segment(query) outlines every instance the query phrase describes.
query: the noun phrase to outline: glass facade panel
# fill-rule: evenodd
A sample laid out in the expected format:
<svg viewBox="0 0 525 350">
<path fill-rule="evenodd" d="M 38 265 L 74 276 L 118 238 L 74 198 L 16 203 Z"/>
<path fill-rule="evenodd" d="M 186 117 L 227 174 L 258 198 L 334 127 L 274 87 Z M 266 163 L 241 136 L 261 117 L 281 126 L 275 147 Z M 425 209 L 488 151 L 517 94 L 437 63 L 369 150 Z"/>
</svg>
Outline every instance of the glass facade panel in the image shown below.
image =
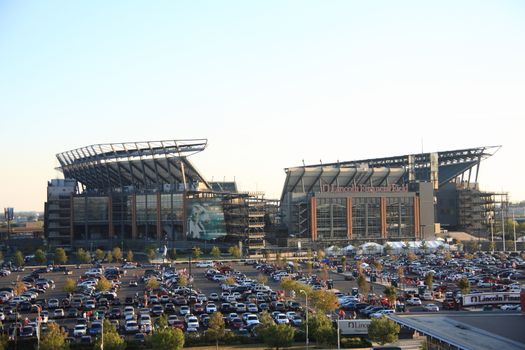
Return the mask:
<svg viewBox="0 0 525 350">
<path fill-rule="evenodd" d="M 366 216 L 367 216 L 366 211 L 367 211 L 366 198 L 354 197 L 352 200 L 352 226 L 353 230 L 352 234 L 355 239 L 364 238 L 366 235 L 366 223 L 367 225 Z"/>
<path fill-rule="evenodd" d="M 86 197 L 74 197 L 73 200 L 73 218 L 74 222 L 84 222 L 86 217 Z"/>
<path fill-rule="evenodd" d="M 381 219 L 380 200 L 379 196 L 374 198 L 366 198 L 367 202 L 367 228 L 366 237 L 375 238 L 381 237 Z"/>
<path fill-rule="evenodd" d="M 346 198 L 317 198 L 317 229 L 318 239 L 327 238 L 345 238 L 347 234 Z"/>
<path fill-rule="evenodd" d="M 108 221 L 108 197 L 87 197 L 87 210 L 86 214 L 88 222 L 101 222 Z"/>
</svg>

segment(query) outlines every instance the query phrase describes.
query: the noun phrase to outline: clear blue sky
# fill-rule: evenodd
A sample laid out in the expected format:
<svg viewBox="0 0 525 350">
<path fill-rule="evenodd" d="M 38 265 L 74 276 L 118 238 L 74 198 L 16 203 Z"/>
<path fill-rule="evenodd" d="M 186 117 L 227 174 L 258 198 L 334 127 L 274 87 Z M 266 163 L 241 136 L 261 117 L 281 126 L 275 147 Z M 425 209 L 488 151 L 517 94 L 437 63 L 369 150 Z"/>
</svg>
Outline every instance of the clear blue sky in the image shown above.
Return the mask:
<svg viewBox="0 0 525 350">
<path fill-rule="evenodd" d="M 94 1 L 0 1 L 0 105 L 2 165 L 0 175 L 0 207 L 13 206 L 18 210 L 44 210 L 46 181 L 57 176 L 55 153 L 95 143 L 186 138 L 209 138 L 209 149 L 191 159 L 207 179 L 236 179 L 243 190 L 265 190 L 268 197 L 278 198 L 284 181 L 284 168 L 305 163 L 328 162 L 420 152 L 423 138 L 425 152 L 497 144 L 504 146 L 495 156 L 481 164 L 480 181 L 483 189 L 510 191 L 512 201 L 525 199 L 523 149 L 523 128 L 525 120 L 525 1 Z"/>
</svg>

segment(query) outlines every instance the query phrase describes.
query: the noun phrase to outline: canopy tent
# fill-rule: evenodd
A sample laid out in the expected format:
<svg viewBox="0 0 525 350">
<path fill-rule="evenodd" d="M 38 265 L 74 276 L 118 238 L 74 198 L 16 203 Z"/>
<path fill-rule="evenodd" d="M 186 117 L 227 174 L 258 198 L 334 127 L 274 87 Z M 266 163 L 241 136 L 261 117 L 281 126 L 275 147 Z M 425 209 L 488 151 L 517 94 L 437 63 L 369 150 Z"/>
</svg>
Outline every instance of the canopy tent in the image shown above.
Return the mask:
<svg viewBox="0 0 525 350">
<path fill-rule="evenodd" d="M 361 245 L 360 248 L 364 253 L 382 253 L 383 251 L 383 246 L 377 243 L 372 242 L 368 242 Z"/>
<path fill-rule="evenodd" d="M 387 245 L 389 245 L 391 249 L 391 253 L 398 254 L 402 253 L 406 251 L 417 252 L 423 252 L 422 246 L 425 245 L 427 252 L 434 252 L 439 250 L 441 246 L 444 250 L 449 250 L 450 246 L 442 241 L 440 240 L 433 240 L 431 241 L 410 241 L 406 242 L 396 241 L 392 241 L 386 242 L 383 248 Z M 404 246 L 408 244 L 408 249 Z"/>
<path fill-rule="evenodd" d="M 345 247 L 341 249 L 344 251 L 342 252 L 346 253 L 351 252 L 355 250 L 355 247 L 352 245 L 350 244 Z"/>
<path fill-rule="evenodd" d="M 388 241 L 383 245 L 383 249 L 385 249 L 387 245 L 390 247 L 390 253 L 395 254 L 399 254 L 403 252 L 405 248 L 403 247 L 405 246 L 404 242 L 396 241 L 398 242 Z"/>
<path fill-rule="evenodd" d="M 324 251 L 327 256 L 331 256 L 340 255 L 343 253 L 343 249 L 337 246 L 333 245 L 328 247 L 324 249 Z"/>
</svg>

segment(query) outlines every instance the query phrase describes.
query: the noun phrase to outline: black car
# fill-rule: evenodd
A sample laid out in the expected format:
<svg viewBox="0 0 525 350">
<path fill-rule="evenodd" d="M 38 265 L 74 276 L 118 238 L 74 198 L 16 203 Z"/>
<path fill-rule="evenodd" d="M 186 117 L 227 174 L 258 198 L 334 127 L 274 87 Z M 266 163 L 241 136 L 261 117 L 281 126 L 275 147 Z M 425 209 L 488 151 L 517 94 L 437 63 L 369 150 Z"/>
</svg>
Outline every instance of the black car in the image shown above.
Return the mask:
<svg viewBox="0 0 525 350">
<path fill-rule="evenodd" d="M 120 318 L 122 314 L 120 308 L 112 308 L 109 314 L 109 318 L 112 319 L 118 319 Z"/>
<path fill-rule="evenodd" d="M 67 316 L 65 317 L 71 318 L 75 318 L 79 317 L 79 313 L 78 309 L 74 308 L 70 308 L 68 311 Z"/>
<path fill-rule="evenodd" d="M 18 308 L 19 311 L 24 312 L 30 312 L 31 310 L 32 304 L 30 302 L 26 301 L 19 303 Z"/>
<path fill-rule="evenodd" d="M 133 297 L 126 297 L 125 300 L 124 304 L 127 306 L 132 305 L 136 304 L 135 303 L 135 301 Z"/>
<path fill-rule="evenodd" d="M 172 303 L 167 303 L 165 306 L 165 313 L 170 314 L 175 313 L 176 311 L 175 305 Z"/>
</svg>

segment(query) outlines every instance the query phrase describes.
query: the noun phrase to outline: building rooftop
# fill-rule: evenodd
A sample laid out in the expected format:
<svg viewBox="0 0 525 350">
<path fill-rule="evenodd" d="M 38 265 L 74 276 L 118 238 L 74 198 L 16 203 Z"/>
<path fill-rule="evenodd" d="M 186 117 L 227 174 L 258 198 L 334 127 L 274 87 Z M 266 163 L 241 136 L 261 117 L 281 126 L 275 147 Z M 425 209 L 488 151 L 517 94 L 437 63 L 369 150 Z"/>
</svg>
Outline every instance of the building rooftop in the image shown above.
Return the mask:
<svg viewBox="0 0 525 350">
<path fill-rule="evenodd" d="M 452 345 L 460 349 L 471 350 L 511 350 L 525 349 L 525 315 L 518 313 L 496 312 L 458 312 L 447 314 L 440 313 L 434 314 L 402 314 L 392 315 L 389 317 L 399 323 L 426 335 Z"/>
</svg>

